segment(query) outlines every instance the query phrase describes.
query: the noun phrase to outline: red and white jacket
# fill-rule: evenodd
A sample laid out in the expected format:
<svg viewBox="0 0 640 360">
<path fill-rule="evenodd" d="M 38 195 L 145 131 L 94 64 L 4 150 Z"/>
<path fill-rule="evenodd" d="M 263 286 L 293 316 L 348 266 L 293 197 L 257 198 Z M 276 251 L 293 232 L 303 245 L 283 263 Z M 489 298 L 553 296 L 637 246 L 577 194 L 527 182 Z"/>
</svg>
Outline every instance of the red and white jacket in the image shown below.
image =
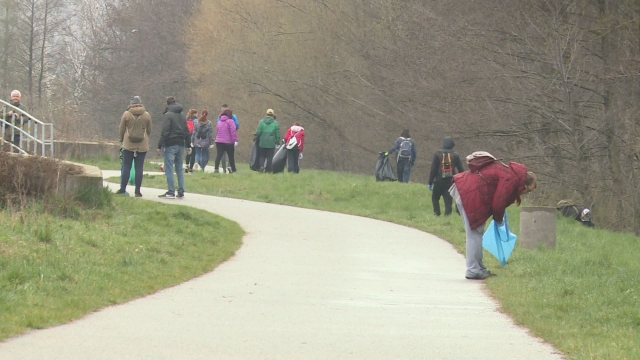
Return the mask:
<svg viewBox="0 0 640 360">
<path fill-rule="evenodd" d="M 285 143 L 286 144 L 288 143 L 291 137 L 291 136 L 295 136 L 297 141 L 297 145 L 300 152 L 303 152 L 304 144 L 304 140 L 305 136 L 304 129 L 302 126 L 294 125 L 288 129 L 284 137 Z"/>
</svg>

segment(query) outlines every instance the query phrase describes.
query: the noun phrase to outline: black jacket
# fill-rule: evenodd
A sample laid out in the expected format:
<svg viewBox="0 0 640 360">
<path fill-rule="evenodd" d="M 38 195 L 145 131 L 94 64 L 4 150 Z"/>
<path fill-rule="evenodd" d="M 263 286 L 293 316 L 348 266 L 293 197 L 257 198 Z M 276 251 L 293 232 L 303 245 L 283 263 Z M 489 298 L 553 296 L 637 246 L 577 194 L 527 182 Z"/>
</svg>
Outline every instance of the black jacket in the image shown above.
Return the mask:
<svg viewBox="0 0 640 360">
<path fill-rule="evenodd" d="M 182 112 L 183 106 L 178 103 L 173 103 L 168 106 L 163 114 L 164 120 L 161 135 L 158 144 L 158 150 L 164 146 L 167 147 L 177 145 L 184 146 L 190 149 L 190 136 L 185 117 Z"/>
<path fill-rule="evenodd" d="M 451 160 L 454 171 L 453 175 L 460 172 L 464 171 L 460 157 L 453 149 L 455 145 L 454 140 L 450 137 L 445 137 L 443 141 L 442 148 L 435 153 L 432 162 L 428 185 L 434 184 L 434 181 L 442 181 L 442 172 L 441 167 L 442 157 L 443 153 L 451 153 Z"/>
<path fill-rule="evenodd" d="M 4 119 L 6 122 L 4 127 L 7 129 L 11 127 L 12 116 L 6 115 Z M 10 103 L 10 104 L 24 111 L 24 112 L 28 112 L 27 111 L 26 107 L 21 103 L 17 104 Z M 21 121 L 26 122 L 28 118 L 25 115 Z M 7 108 L 6 110 L 7 114 L 8 112 L 13 110 L 13 108 Z M 19 118 L 17 119 L 16 120 L 16 125 L 20 124 Z M 19 132 L 18 135 L 19 137 Z"/>
</svg>

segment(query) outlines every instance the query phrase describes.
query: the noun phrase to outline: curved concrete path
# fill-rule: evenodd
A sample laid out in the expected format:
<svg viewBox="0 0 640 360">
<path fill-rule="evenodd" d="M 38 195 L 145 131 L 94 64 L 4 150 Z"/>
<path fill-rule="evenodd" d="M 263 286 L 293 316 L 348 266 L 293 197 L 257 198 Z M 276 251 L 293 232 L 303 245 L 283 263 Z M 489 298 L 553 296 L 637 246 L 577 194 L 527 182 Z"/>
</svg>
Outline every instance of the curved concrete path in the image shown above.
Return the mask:
<svg viewBox="0 0 640 360">
<path fill-rule="evenodd" d="M 247 233 L 237 254 L 212 272 L 180 285 L 128 303 L 104 309 L 72 323 L 48 329 L 35 331 L 0 343 L 0 359 L 344 359 L 562 359 L 553 348 L 533 337 L 498 310 L 498 304 L 485 294 L 483 282 L 464 280 L 465 259 L 448 243 L 432 235 L 410 228 L 365 218 L 304 209 L 186 193 L 186 200 L 158 200 L 161 190 L 144 188 L 144 199 L 197 207 L 223 216 L 239 223 Z M 118 176 L 106 170 L 104 176 Z"/>
</svg>

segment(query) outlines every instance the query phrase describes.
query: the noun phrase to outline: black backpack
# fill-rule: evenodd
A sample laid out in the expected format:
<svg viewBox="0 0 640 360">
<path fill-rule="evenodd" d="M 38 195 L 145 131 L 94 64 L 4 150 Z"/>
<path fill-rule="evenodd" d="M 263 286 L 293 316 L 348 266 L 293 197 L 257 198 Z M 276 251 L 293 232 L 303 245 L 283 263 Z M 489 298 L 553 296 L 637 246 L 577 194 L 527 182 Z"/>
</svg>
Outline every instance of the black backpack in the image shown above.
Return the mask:
<svg viewBox="0 0 640 360">
<path fill-rule="evenodd" d="M 198 130 L 196 134 L 196 138 L 199 139 L 206 139 L 207 137 L 207 128 L 205 125 L 201 124 L 199 124 Z"/>
</svg>

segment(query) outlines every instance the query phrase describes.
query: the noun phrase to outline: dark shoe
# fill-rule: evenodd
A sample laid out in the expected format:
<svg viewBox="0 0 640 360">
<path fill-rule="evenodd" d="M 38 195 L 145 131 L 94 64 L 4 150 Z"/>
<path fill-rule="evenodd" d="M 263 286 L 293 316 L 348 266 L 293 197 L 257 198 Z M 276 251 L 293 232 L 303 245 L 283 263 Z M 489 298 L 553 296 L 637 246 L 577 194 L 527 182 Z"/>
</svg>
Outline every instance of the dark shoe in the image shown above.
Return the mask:
<svg viewBox="0 0 640 360">
<path fill-rule="evenodd" d="M 178 194 L 176 198 L 176 199 L 180 200 L 184 199 L 184 194 Z"/>
<path fill-rule="evenodd" d="M 483 274 L 487 275 L 488 277 L 495 276 L 496 276 L 496 274 L 491 272 L 490 270 L 486 269 L 484 271 L 483 269 Z"/>
<path fill-rule="evenodd" d="M 185 173 L 189 173 L 189 169 L 187 167 L 185 170 Z"/>
<path fill-rule="evenodd" d="M 219 173 L 219 169 L 214 169 L 214 173 Z"/>
<path fill-rule="evenodd" d="M 483 280 L 487 278 L 496 275 L 487 270 L 485 272 L 479 273 L 468 275 L 470 274 L 465 275 L 466 280 L 467 279 L 474 280 Z"/>
<path fill-rule="evenodd" d="M 128 195 L 128 193 L 124 190 L 120 189 L 118 190 L 117 190 L 115 194 L 118 195 Z"/>
<path fill-rule="evenodd" d="M 168 192 L 167 193 L 159 195 L 157 196 L 160 198 L 170 199 L 174 199 L 176 198 L 175 195 Z"/>
<path fill-rule="evenodd" d="M 142 194 L 140 193 L 135 193 L 135 197 L 142 197 Z"/>
</svg>

